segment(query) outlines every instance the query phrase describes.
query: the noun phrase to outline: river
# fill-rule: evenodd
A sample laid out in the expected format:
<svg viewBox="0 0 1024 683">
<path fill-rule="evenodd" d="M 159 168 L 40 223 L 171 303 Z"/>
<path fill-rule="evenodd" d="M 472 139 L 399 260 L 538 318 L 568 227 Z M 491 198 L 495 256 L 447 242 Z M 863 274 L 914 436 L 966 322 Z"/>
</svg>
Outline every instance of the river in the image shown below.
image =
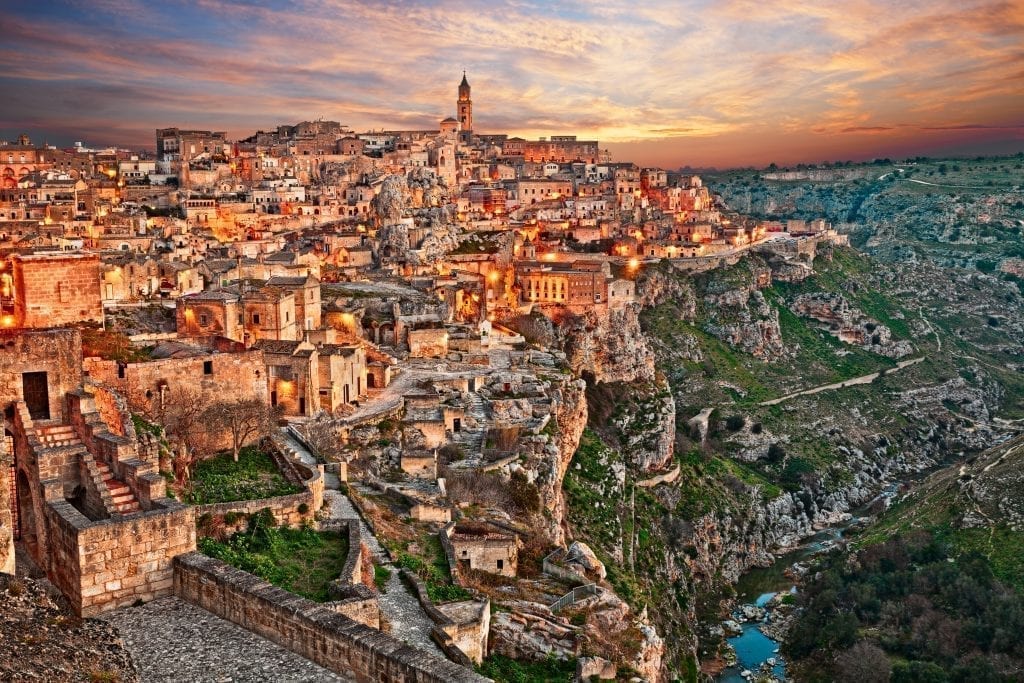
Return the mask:
<svg viewBox="0 0 1024 683">
<path fill-rule="evenodd" d="M 716 680 L 720 683 L 744 683 L 748 680 L 741 675 L 746 671 L 757 674 L 769 659 L 776 659 L 771 668 L 774 676 L 779 680 L 787 680 L 784 660 L 779 653 L 781 644 L 760 631 L 760 621 L 743 620 L 741 610 L 744 605 L 754 605 L 765 610 L 765 621 L 771 622 L 777 603 L 773 599 L 781 593 L 795 593 L 798 589 L 788 570 L 796 564 L 843 544 L 845 532 L 851 527 L 864 521 L 863 516 L 876 505 L 880 499 L 893 500 L 900 494 L 906 484 L 914 482 L 926 476 L 928 472 L 919 472 L 909 477 L 903 482 L 891 482 L 870 502 L 853 511 L 849 519 L 822 530 L 807 538 L 797 547 L 779 556 L 770 566 L 751 569 L 741 576 L 735 587 L 737 607 L 730 617 L 739 623 L 743 632 L 726 638 L 736 653 L 737 663 L 723 670 Z"/>
<path fill-rule="evenodd" d="M 824 530 L 805 540 L 802 545 L 780 556 L 768 567 L 752 569 L 744 574 L 736 584 L 738 606 L 731 616 L 733 620 L 740 622 L 742 633 L 726 638 L 736 654 L 737 664 L 724 669 L 717 679 L 721 683 L 746 683 L 747 679 L 742 674 L 746 671 L 756 674 L 761 671 L 763 665 L 770 664 L 773 675 L 780 680 L 787 680 L 785 661 L 779 653 L 781 644 L 760 631 L 761 621 L 744 621 L 740 609 L 744 605 L 752 605 L 765 610 L 765 620 L 770 621 L 774 617 L 775 599 L 779 594 L 795 593 L 797 588 L 793 580 L 787 575 L 787 571 L 793 564 L 836 546 L 843 536 L 844 531 L 859 518 L 855 517 L 836 526 Z"/>
</svg>

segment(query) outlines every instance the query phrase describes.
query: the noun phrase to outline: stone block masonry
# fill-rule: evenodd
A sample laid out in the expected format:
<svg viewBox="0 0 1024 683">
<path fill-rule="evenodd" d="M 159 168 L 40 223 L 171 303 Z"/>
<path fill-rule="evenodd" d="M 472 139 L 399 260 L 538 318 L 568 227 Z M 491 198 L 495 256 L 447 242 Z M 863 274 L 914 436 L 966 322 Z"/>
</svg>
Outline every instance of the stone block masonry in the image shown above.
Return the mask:
<svg viewBox="0 0 1024 683">
<path fill-rule="evenodd" d="M 100 290 L 99 257 L 95 254 L 55 252 L 45 252 L 34 254 L 18 254 L 12 258 L 15 286 L 15 317 L 17 326 L 31 328 L 52 327 L 85 321 L 103 322 L 103 313 Z"/>
<path fill-rule="evenodd" d="M 129 516 L 98 521 L 89 520 L 65 501 L 49 501 L 46 510 L 50 544 L 49 554 L 51 558 L 49 578 L 67 597 L 78 614 L 88 616 L 169 595 L 173 588 L 172 560 L 176 555 L 193 551 L 196 543 L 194 513 L 192 509 L 164 498 L 161 507 Z"/>
<path fill-rule="evenodd" d="M 466 668 L 411 647 L 386 634 L 356 622 L 323 606 L 275 587 L 257 577 L 198 553 L 190 553 L 174 558 L 174 591 L 177 596 L 255 633 L 342 675 L 363 683 L 481 683 L 489 680 Z"/>
</svg>

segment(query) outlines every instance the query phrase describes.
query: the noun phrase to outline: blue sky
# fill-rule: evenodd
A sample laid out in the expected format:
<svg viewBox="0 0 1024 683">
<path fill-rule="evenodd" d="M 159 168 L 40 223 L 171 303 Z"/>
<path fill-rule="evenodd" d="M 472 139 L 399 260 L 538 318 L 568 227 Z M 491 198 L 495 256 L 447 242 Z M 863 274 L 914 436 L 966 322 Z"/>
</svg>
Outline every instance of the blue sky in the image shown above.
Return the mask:
<svg viewBox="0 0 1024 683">
<path fill-rule="evenodd" d="M 91 144 L 153 145 L 153 129 L 172 125 L 221 129 L 237 136 L 308 118 L 336 119 L 356 129 L 429 127 L 454 112 L 455 88 L 465 68 L 472 86 L 477 130 L 534 136 L 567 133 L 598 139 L 619 158 L 666 166 L 756 164 L 925 153 L 1016 151 L 1024 142 L 1024 2 L 846 0 L 842 2 L 723 0 L 716 2 L 531 2 L 496 0 L 367 3 L 344 0 L 278 2 L 94 0 L 5 1 L 0 20 L 0 89 L 0 137 L 11 138 L 22 132 L 63 146 L 77 139 Z"/>
</svg>

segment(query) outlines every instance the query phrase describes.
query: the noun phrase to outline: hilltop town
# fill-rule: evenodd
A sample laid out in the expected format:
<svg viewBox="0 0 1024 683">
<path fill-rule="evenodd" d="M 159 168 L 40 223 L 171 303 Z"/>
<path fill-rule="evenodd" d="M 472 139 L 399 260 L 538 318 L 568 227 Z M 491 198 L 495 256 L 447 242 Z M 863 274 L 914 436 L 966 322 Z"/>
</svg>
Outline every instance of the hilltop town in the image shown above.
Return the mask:
<svg viewBox="0 0 1024 683">
<path fill-rule="evenodd" d="M 531 140 L 475 130 L 471 89 L 465 74 L 456 89 L 455 114 L 429 130 L 352 131 L 337 121 L 305 121 L 235 140 L 218 131 L 156 129 L 155 152 L 39 146 L 26 137 L 0 145 L 0 377 L 7 438 L 0 450 L 0 571 L 52 583 L 76 617 L 103 617 L 119 630 L 144 679 L 166 676 L 182 663 L 147 646 L 145 635 L 176 619 L 221 618 L 255 651 L 269 642 L 346 680 L 470 681 L 519 673 L 660 681 L 720 659 L 719 642 L 696 630 L 708 607 L 693 600 L 874 498 L 896 475 L 936 465 L 939 439 L 979 449 L 1004 433 L 994 415 L 1000 392 L 972 379 L 906 400 L 911 421 L 956 403 L 943 436 L 856 415 L 859 426 L 822 422 L 812 407 L 798 419 L 777 405 L 849 386 L 879 387 L 895 372 L 945 379 L 935 362 L 921 363 L 932 330 L 909 320 L 898 299 L 867 297 L 899 274 L 877 275 L 826 218 L 744 215 L 736 188 L 728 205 L 697 176 L 613 160 L 597 141 L 561 135 Z M 199 633 L 192 654 L 229 667 L 247 656 L 213 654 Z M 712 491 L 721 479 L 731 492 L 687 500 L 679 482 Z M 875 433 L 891 426 L 906 449 L 896 459 Z M 790 440 L 782 434 L 809 414 L 820 431 Z M 829 453 L 859 453 L 838 465 L 811 443 L 828 429 Z M 855 450 L 853 439 L 876 440 L 876 449 Z M 742 406 L 727 421 L 717 407 Z M 1015 312 L 998 329 L 1017 330 Z"/>
</svg>

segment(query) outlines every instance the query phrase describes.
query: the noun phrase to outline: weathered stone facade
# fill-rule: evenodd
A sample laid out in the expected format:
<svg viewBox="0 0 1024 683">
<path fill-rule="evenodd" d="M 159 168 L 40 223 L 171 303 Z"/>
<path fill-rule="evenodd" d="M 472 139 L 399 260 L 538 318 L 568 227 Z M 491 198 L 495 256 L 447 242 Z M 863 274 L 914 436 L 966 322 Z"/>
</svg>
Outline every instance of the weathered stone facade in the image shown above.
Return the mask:
<svg viewBox="0 0 1024 683">
<path fill-rule="evenodd" d="M 126 397 L 135 409 L 153 415 L 162 408 L 162 402 L 172 396 L 177 389 L 187 389 L 198 394 L 197 398 L 204 404 L 212 404 L 230 397 L 235 400 L 257 399 L 265 403 L 268 399 L 267 379 L 263 353 L 257 349 L 234 353 L 211 353 L 182 358 L 170 358 L 134 363 L 123 363 L 95 358 L 86 358 L 83 364 L 84 369 L 92 379 L 113 388 Z"/>
<path fill-rule="evenodd" d="M 166 482 L 158 473 L 157 445 L 150 435 L 137 437 L 122 398 L 103 388 L 82 385 L 80 334 L 74 329 L 5 333 L 0 358 L 0 398 L 5 416 L 5 428 L 14 454 L 18 527 L 26 552 L 68 599 L 73 610 L 84 616 L 171 594 L 171 560 L 175 555 L 195 549 L 194 511 L 166 497 Z"/>
<path fill-rule="evenodd" d="M 461 568 L 479 570 L 511 577 L 516 576 L 517 570 L 518 550 L 520 542 L 514 534 L 501 533 L 496 530 L 488 530 L 450 524 L 440 532 L 450 540 L 455 561 Z"/>
</svg>

